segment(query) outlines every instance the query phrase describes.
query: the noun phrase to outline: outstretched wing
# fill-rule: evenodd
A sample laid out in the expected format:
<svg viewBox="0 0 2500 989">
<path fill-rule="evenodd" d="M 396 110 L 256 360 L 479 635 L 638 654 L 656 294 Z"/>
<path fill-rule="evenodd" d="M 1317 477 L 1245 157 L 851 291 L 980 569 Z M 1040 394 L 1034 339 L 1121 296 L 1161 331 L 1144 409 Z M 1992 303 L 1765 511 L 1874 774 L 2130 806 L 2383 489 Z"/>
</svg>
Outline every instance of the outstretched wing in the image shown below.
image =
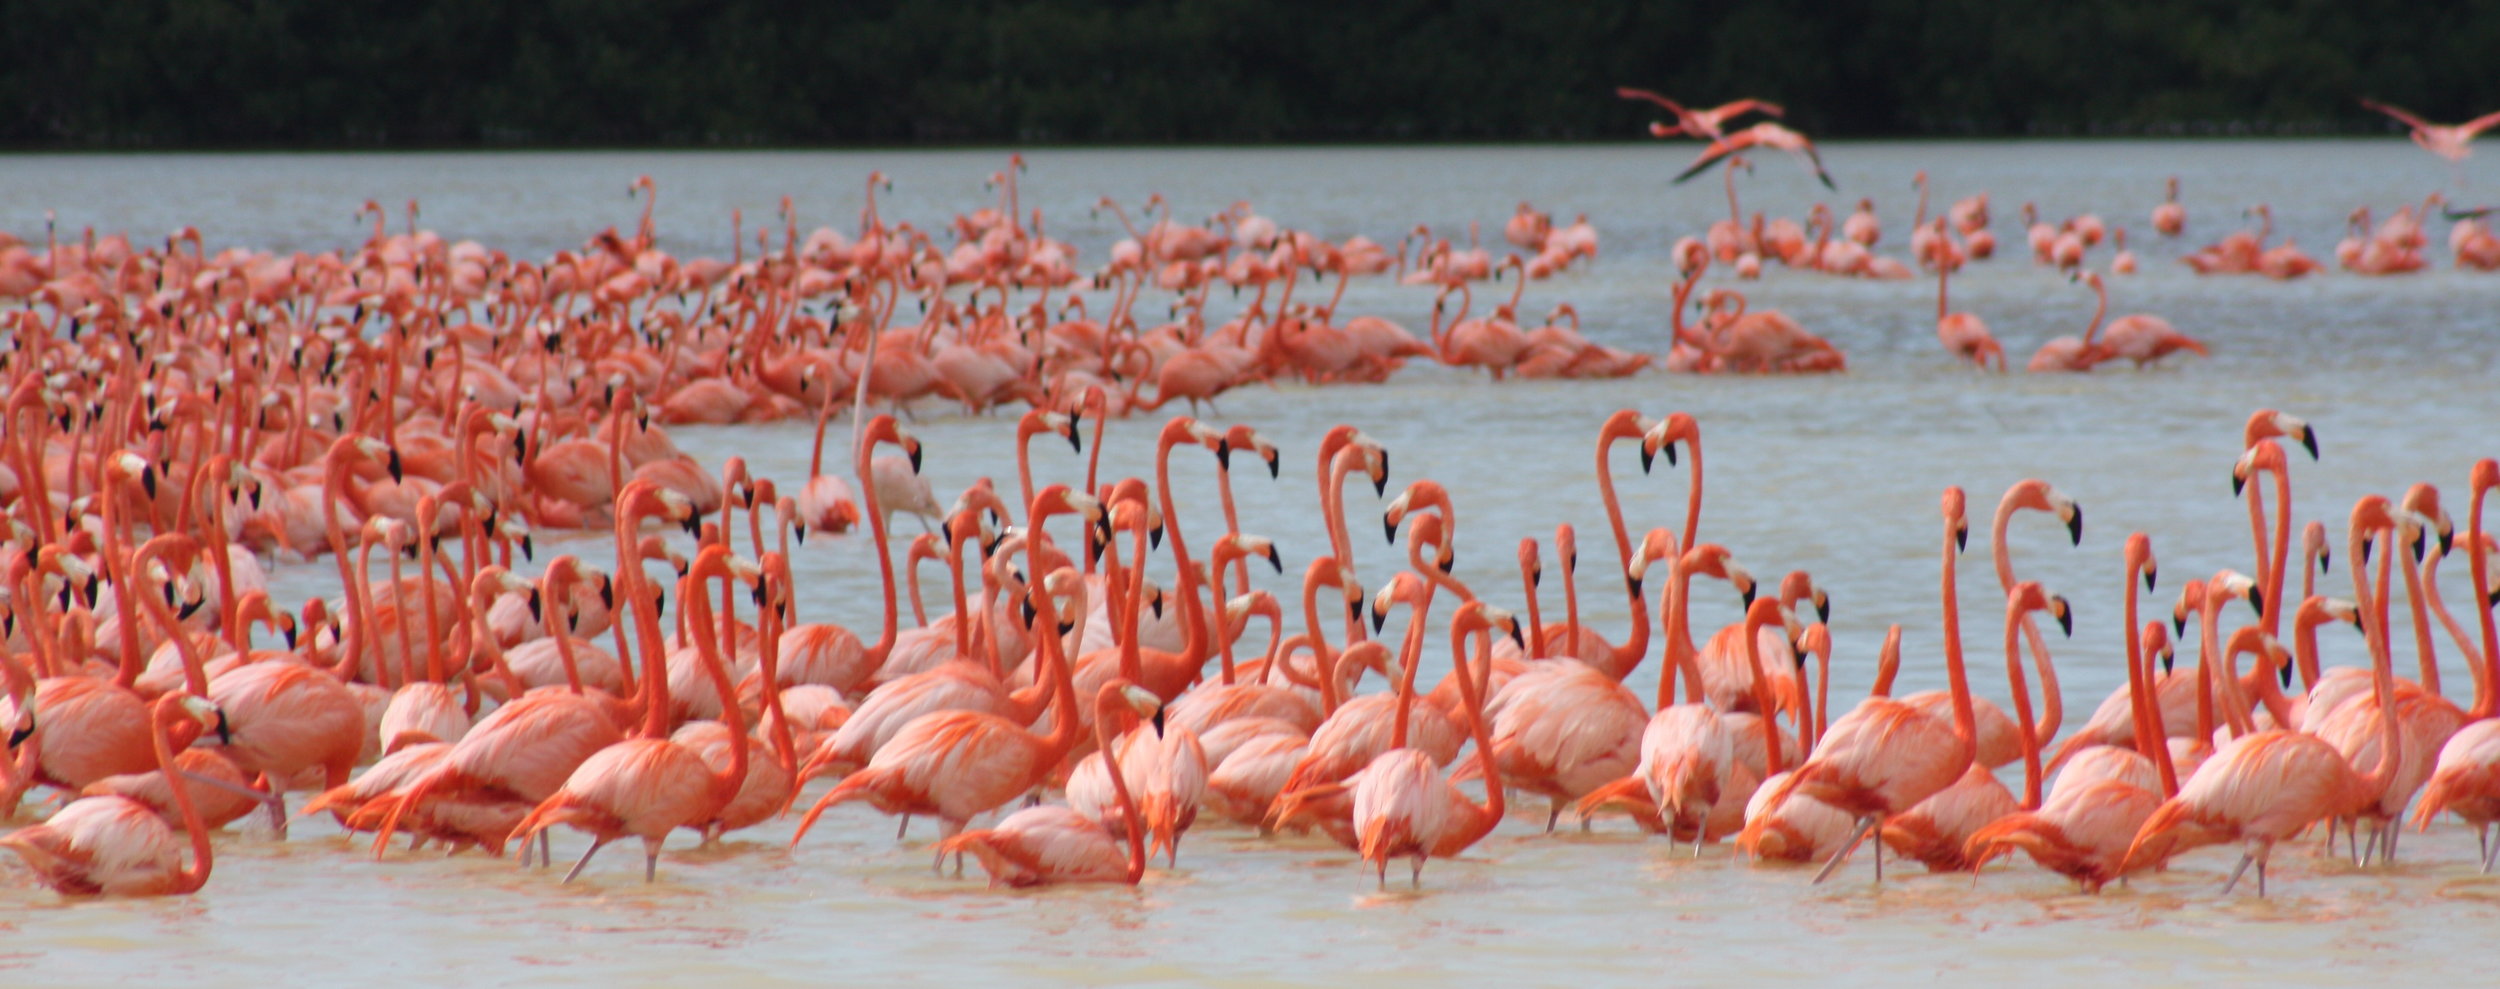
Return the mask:
<svg viewBox="0 0 2500 989">
<path fill-rule="evenodd" d="M 2362 106 L 2385 114 L 2416 129 L 2428 129 L 2436 126 L 2403 109 L 2364 98 L 2359 100 Z"/>
<path fill-rule="evenodd" d="M 1645 100 L 1665 108 L 1681 117 L 1688 112 L 1684 107 L 1656 92 L 1633 87 L 1617 87 L 1616 94 L 1619 98 Z"/>
<path fill-rule="evenodd" d="M 1723 122 L 1748 112 L 1759 112 L 1775 118 L 1784 118 L 1784 108 L 1777 104 L 1750 98 L 1732 101 L 1712 111 Z"/>
<path fill-rule="evenodd" d="M 2473 119 L 2459 126 L 2469 140 L 2483 131 L 2500 124 L 2500 110 Z"/>
<path fill-rule="evenodd" d="M 1749 131 L 1727 139 L 1715 142 L 1707 148 L 1681 173 L 1676 176 L 1673 182 L 1679 184 L 1699 174 L 1730 155 L 1754 144 L 1759 139 Z"/>
</svg>

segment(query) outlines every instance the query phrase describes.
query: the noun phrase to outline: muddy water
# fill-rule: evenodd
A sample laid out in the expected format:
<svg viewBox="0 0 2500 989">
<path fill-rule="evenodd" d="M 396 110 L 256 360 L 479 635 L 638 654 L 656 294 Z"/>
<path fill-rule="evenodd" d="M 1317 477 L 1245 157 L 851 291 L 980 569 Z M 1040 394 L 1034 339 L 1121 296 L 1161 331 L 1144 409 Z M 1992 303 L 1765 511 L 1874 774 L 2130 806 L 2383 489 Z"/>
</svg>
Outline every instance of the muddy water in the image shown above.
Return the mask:
<svg viewBox="0 0 2500 989">
<path fill-rule="evenodd" d="M 927 871 L 925 823 L 905 842 L 864 807 L 836 810 L 793 852 L 782 821 L 701 852 L 674 840 L 656 885 L 641 884 L 631 851 L 612 851 L 572 887 L 506 862 L 395 853 L 378 863 L 316 821 L 282 844 L 250 828 L 220 837 L 215 879 L 188 900 L 66 903 L 0 866 L 0 971 L 12 985 L 289 983 L 355 974 L 429 984 L 810 984 L 871 978 L 924 983 L 1444 984 L 1454 978 L 1534 984 L 1849 975 L 1886 983 L 2017 975 L 2059 983 L 2214 977 L 2344 985 L 2392 968 L 2415 978 L 2462 974 L 2500 920 L 2500 883 L 2473 873 L 2474 838 L 2449 822 L 2406 840 L 2404 865 L 2361 871 L 2303 848 L 2278 855 L 2270 899 L 2215 894 L 2234 853 L 2213 849 L 2098 898 L 2025 866 L 1985 876 L 1902 876 L 1876 888 L 1862 865 L 1818 888 L 1800 870 L 1749 867 L 1715 846 L 1696 860 L 1610 821 L 1591 834 L 1543 835 L 1541 806 L 1524 808 L 1464 860 L 1432 863 L 1421 891 L 1379 891 L 1337 848 L 1205 825 L 1139 888 L 1005 893 Z M 1616 408 L 1692 412 L 1704 427 L 1708 485 L 1701 530 L 1765 576 L 1809 568 L 1833 595 L 1837 697 L 1863 692 L 1886 623 L 1905 625 L 1908 688 L 1940 685 L 1935 496 L 1948 483 L 1971 490 L 1975 523 L 1962 600 L 1978 690 L 2002 698 L 1998 608 L 1986 569 L 1985 511 L 2012 480 L 2044 476 L 2087 507 L 2084 543 L 2031 516 L 2011 536 L 2019 570 L 2075 600 L 2077 632 L 2060 650 L 2071 726 L 2119 683 L 2119 543 L 2132 529 L 2151 533 L 2163 568 L 2159 612 L 2182 580 L 2250 563 L 2246 516 L 2227 485 L 2242 418 L 2270 404 L 2316 422 L 2325 458 L 2295 460 L 2295 514 L 2338 530 L 2354 497 L 2431 479 L 2462 503 L 2467 463 L 2494 454 L 2495 280 L 2446 270 L 2380 281 L 2332 274 L 2293 284 L 2195 278 L 2170 259 L 2225 232 L 2261 200 L 2311 252 L 2328 257 L 2344 212 L 2366 203 L 2385 211 L 2448 180 L 2445 167 L 2402 142 L 1851 145 L 1827 153 L 1847 198 L 1878 197 L 1893 254 L 1906 239 L 1910 172 L 1928 168 L 1943 199 L 1989 189 L 2006 253 L 1955 281 L 1955 307 L 1980 313 L 2019 361 L 2045 338 L 2082 330 L 2091 295 L 2020 257 L 2019 203 L 2131 225 L 2146 273 L 2113 281 L 2113 313 L 2152 311 L 2210 342 L 2214 356 L 2158 370 L 2053 378 L 1977 376 L 1948 364 L 1933 341 L 1933 285 L 1857 283 L 1778 271 L 1745 290 L 1848 350 L 1852 374 L 1813 380 L 1702 380 L 1653 374 L 1623 382 L 1502 384 L 1420 367 L 1379 388 L 1245 388 L 1208 419 L 1255 423 L 1285 451 L 1283 478 L 1238 477 L 1244 529 L 1277 538 L 1292 572 L 1325 547 L 1313 497 L 1312 444 L 1330 423 L 1355 422 L 1392 449 L 1395 480 L 1440 479 L 1460 509 L 1459 576 L 1499 602 L 1519 604 L 1514 545 L 1569 521 L 1584 532 L 1584 611 L 1618 639 L 1627 615 L 1609 584 L 1590 444 L 1598 420 Z M 426 227 L 538 257 L 635 218 L 625 184 L 645 171 L 659 179 L 662 244 L 681 255 L 728 252 L 728 209 L 767 218 L 782 193 L 796 197 L 802 225 L 852 222 L 870 168 L 895 177 L 884 211 L 929 226 L 976 204 L 1000 154 L 721 154 L 0 157 L 9 230 L 40 238 L 40 213 L 145 239 L 190 223 L 216 247 L 329 248 L 363 236 L 349 215 L 362 199 L 422 199 Z M 1597 265 L 1530 288 L 1524 310 L 1574 301 L 1602 342 L 1663 350 L 1669 242 L 1726 211 L 1717 186 L 1667 187 L 1675 157 L 1654 147 L 1034 153 L 1023 200 L 1097 262 L 1118 226 L 1085 213 L 1096 197 L 1164 192 L 1190 218 L 1245 198 L 1286 225 L 1391 242 L 1416 223 L 1497 230 L 1517 200 L 1593 217 L 1605 240 Z M 797 554 L 803 618 L 874 627 L 878 588 L 864 539 L 812 541 Z M 940 497 L 985 474 L 1013 484 L 1009 422 L 926 411 L 915 425 Z M 789 484 L 806 476 L 808 429 L 798 425 L 677 431 L 708 465 L 733 452 Z M 1678 524 L 1688 468 L 1643 477 L 1627 455 L 1615 464 L 1634 528 Z M 1819 188 L 1768 158 L 1740 188 L 1746 208 L 1796 216 Z M 1423 328 L 1431 301 L 1423 289 L 1361 285 L 1346 306 Z M 1367 488 L 1350 499 L 1362 578 L 1375 585 L 1393 570 Z M 1211 465 L 1185 453 L 1174 468 L 1189 528 L 1215 532 Z M 2142 219 L 2171 173 L 2186 183 L 2190 236 L 2164 244 Z M 1104 464 L 1110 476 L 1148 472 L 1152 422 L 1113 425 Z M 281 603 L 332 590 L 326 562 L 279 569 Z M 1044 445 L 1036 453 L 1041 482 L 1080 480 L 1082 461 Z M 1696 622 L 1734 621 L 1735 597 L 1705 584 Z M 2357 639 L 2329 636 L 2329 663 L 2361 663 Z M 2462 699 L 2469 678 L 2443 638 L 2449 693 Z M 601 543 L 558 544 L 603 560 Z"/>
</svg>

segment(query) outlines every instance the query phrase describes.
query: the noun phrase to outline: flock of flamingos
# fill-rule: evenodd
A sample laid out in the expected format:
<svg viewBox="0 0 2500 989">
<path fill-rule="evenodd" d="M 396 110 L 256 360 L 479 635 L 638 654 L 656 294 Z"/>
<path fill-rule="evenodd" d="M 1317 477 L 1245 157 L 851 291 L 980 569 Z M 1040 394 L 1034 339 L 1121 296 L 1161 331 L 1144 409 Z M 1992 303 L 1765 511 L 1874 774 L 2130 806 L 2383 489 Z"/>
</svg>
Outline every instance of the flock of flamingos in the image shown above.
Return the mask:
<svg viewBox="0 0 2500 989">
<path fill-rule="evenodd" d="M 1383 532 L 1404 557 L 1358 574 L 1352 485 L 1390 494 L 1390 451 L 1351 425 L 1328 430 L 1315 449 L 1328 552 L 1298 563 L 1235 521 L 1232 468 L 1278 472 L 1284 452 L 1255 429 L 1173 417 L 1157 435 L 1154 478 L 1098 478 L 1103 420 L 1264 381 L 1378 382 L 1414 358 L 1517 376 L 1634 374 L 1656 359 L 1582 338 L 1566 305 L 1533 330 L 1515 323 L 1525 287 L 1597 254 L 1595 230 L 1520 208 L 1501 233 L 1526 253 L 1500 260 L 1419 229 L 1394 251 L 1360 236 L 1335 244 L 1235 206 L 1200 226 L 1150 213 L 1090 274 L 1016 202 L 1017 163 L 998 175 L 1001 200 L 934 233 L 880 217 L 873 176 L 859 233 L 759 234 L 757 253 L 679 261 L 656 247 L 646 177 L 642 223 L 536 265 L 410 226 L 343 253 L 206 255 L 196 230 L 143 250 L 118 237 L 0 243 L 0 295 L 16 302 L 0 440 L 6 606 L 0 817 L 41 817 L 0 837 L 39 882 L 68 895 L 193 893 L 211 878 L 214 831 L 250 816 L 329 815 L 384 856 L 394 839 L 549 864 L 557 831 L 590 839 L 568 880 L 608 843 L 639 838 L 647 877 L 675 831 L 706 841 L 789 814 L 819 777 L 794 843 L 838 803 L 938 821 L 935 864 L 974 858 L 998 883 L 1135 882 L 1203 819 L 1329 836 L 1376 871 L 1462 854 L 1502 822 L 1511 796 L 1544 798 L 1546 823 L 1619 815 L 1678 844 L 1730 842 L 1755 861 L 1823 862 L 1820 881 L 1862 848 L 1973 872 L 2016 852 L 2093 890 L 2206 845 L 2238 844 L 2262 894 L 2275 847 L 2308 833 L 2358 859 L 2393 860 L 2401 832 L 2451 813 L 2485 836 L 2500 815 L 2500 639 L 2482 506 L 2500 463 L 2472 463 L 2462 533 L 2429 483 L 2351 505 L 2341 546 L 2352 597 L 2321 583 L 2337 548 L 2321 521 L 2294 533 L 2288 444 L 2319 457 L 2310 426 L 2273 409 L 2252 414 L 2230 476 L 2249 504 L 2252 570 L 2185 579 L 2166 622 L 2138 602 L 2160 588 L 2151 537 L 2125 539 L 2122 598 L 2084 612 L 2123 615 L 2127 683 L 2068 735 L 2046 625 L 2072 634 L 2068 600 L 2013 572 L 2008 527 L 2030 511 L 2083 538 L 2082 509 L 2037 479 L 2004 491 L 1989 522 L 2009 691 L 2003 706 L 1969 689 L 1956 589 L 1971 511 L 1959 487 L 1941 494 L 1939 601 L 1948 689 L 1893 698 L 1897 625 L 1870 696 L 1834 714 L 1827 595 L 1803 570 L 1763 583 L 1703 531 L 1701 424 L 1621 410 L 1595 426 L 1595 461 L 1615 566 L 1587 572 L 1632 614 L 1620 641 L 1580 621 L 1576 532 L 1520 541 L 1516 611 L 1452 577 L 1459 514 L 1440 484 L 1415 479 L 1385 504 Z M 1731 218 L 1678 245 L 1668 368 L 1746 373 L 1841 371 L 1839 350 L 1728 287 L 1690 298 L 1714 262 L 1751 278 L 1769 261 L 1841 275 L 1902 278 L 1868 203 L 1841 222 L 1744 221 L 1733 196 L 1746 149 L 1815 150 L 1775 123 L 1723 130 L 1749 104 L 1700 112 L 1654 129 L 1710 141 L 1694 168 L 1727 167 Z M 944 507 L 919 474 L 924 448 L 881 408 L 1026 405 L 1015 427 L 1016 487 L 981 480 Z M 1976 316 L 1946 311 L 1948 274 L 1993 252 L 1984 195 L 1926 218 L 1924 177 L 1910 260 L 1938 277 L 1939 337 L 1957 358 L 2002 369 L 2005 354 Z M 874 546 L 883 618 L 875 630 L 800 620 L 790 562 L 809 540 L 865 529 Z M 811 416 L 818 426 L 809 477 L 783 486 L 730 457 L 715 473 L 673 444 L 666 426 Z M 2204 348 L 2154 316 L 2094 325 L 2042 348 L 2031 368 L 2071 370 Z M 2337 262 L 2371 275 L 2419 269 L 2430 201 L 2356 230 Z M 1394 273 L 1437 293 L 1425 339 L 1384 318 L 1335 315 L 1350 280 Z M 1681 523 L 1647 528 L 1623 517 L 1613 475 L 1629 446 L 1643 470 L 1689 470 Z M 2320 267 L 2261 228 L 2187 256 L 2199 272 L 2297 277 Z M 2029 228 L 2032 254 L 2104 292 L 2097 218 Z M 269 596 L 267 560 L 326 556 L 338 567 L 338 595 L 285 610 Z M 523 575 L 541 530 L 612 531 L 613 557 L 560 556 Z M 1033 485 L 1035 440 L 1086 450 L 1084 487 Z M 1170 474 L 1216 471 L 1223 533 L 1193 552 L 1219 510 L 1173 501 Z M 2450 239 L 2460 267 L 2500 268 L 2500 242 L 2472 215 Z M 1691 595 L 1721 585 L 1746 605 L 1741 623 L 1695 631 Z M 2461 551 L 2472 578 L 2471 620 L 2453 618 L 2436 585 L 2441 560 Z M 2370 664 L 2321 669 L 2319 627 L 2357 626 Z M 2469 708 L 2443 696 L 2436 659 L 2443 630 L 2474 675 Z M 2397 678 L 2391 575 L 2401 569 L 2418 678 Z M 825 470 L 825 433 L 852 406 L 852 470 Z M 924 559 L 947 567 L 950 611 L 930 616 L 917 575 Z M 1210 328 L 1204 308 L 1218 283 L 1254 296 L 1240 316 Z M 889 531 L 896 511 L 931 521 L 896 572 Z M 1148 289 L 1175 298 L 1170 325 L 1138 325 Z M 1509 299 L 1475 318 L 1475 286 L 1508 275 Z M 2186 220 L 2174 186 L 2152 226 L 2176 237 Z M 1256 587 L 1259 566 L 1300 575 L 1298 595 Z M 1453 672 L 1418 682 L 1439 628 Z M 2109 275 L 2136 267 L 2115 229 Z M 1629 684 L 1655 662 L 1652 703 Z M 690 533 L 691 556 L 650 530 Z M 2019 792 L 1994 774 L 2022 762 Z"/>
</svg>

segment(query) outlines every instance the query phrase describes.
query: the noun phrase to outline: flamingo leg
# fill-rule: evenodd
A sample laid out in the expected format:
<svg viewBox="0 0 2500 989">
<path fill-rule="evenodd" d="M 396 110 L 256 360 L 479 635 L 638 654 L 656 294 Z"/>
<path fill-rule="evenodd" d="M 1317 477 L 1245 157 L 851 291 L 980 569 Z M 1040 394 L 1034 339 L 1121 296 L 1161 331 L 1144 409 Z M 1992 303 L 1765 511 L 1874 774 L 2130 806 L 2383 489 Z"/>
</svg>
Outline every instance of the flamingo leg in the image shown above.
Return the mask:
<svg viewBox="0 0 2500 989">
<path fill-rule="evenodd" d="M 542 830 L 537 837 L 539 856 L 539 864 L 543 868 L 552 866 L 551 836 L 547 832 Z"/>
<path fill-rule="evenodd" d="M 1563 802 L 1561 798 L 1557 797 L 1550 802 L 1549 817 L 1545 829 L 1546 833 L 1551 834 L 1555 829 L 1563 808 Z"/>
<path fill-rule="evenodd" d="M 1859 819 L 1858 826 L 1848 839 L 1844 841 L 1814 878 L 1813 883 L 1819 884 L 1827 879 L 1874 827 L 1874 818 L 1869 817 Z"/>
<path fill-rule="evenodd" d="M 603 837 L 594 839 L 593 843 L 587 848 L 581 857 L 563 878 L 562 883 L 569 883 L 575 879 L 595 854 L 611 840 Z"/>
<path fill-rule="evenodd" d="M 2383 828 L 2385 839 L 2384 862 L 2391 866 L 2395 864 L 2401 829 L 2394 818 L 2390 818 Z"/>
<path fill-rule="evenodd" d="M 912 816 L 907 813 L 900 816 L 900 820 L 898 824 L 896 839 L 899 842 L 903 840 Z"/>
<path fill-rule="evenodd" d="M 1411 860 L 1410 883 L 1410 888 L 1420 888 L 1420 873 L 1425 861 L 1425 855 L 1419 851 Z"/>
<path fill-rule="evenodd" d="M 2227 880 L 2222 890 L 2223 895 L 2229 894 L 2255 859 L 2254 851 L 2245 853 Z"/>
<path fill-rule="evenodd" d="M 646 883 L 656 882 L 656 863 L 664 838 L 648 838 L 644 841 L 646 848 Z"/>
<path fill-rule="evenodd" d="M 2488 836 L 2488 825 L 2478 830 L 2478 836 L 2482 837 L 2484 848 L 2481 871 L 2487 874 L 2491 872 L 2494 866 L 2495 856 L 2495 851 L 2500 851 L 2500 844 L 2491 843 Z"/>
</svg>

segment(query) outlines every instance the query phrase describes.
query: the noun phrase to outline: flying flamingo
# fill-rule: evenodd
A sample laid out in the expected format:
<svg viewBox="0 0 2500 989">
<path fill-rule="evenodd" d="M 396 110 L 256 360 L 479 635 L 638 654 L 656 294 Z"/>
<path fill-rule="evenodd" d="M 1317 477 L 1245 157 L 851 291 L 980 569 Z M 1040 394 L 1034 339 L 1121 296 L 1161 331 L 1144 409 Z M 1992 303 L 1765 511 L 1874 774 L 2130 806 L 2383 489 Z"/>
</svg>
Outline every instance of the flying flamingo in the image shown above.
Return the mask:
<svg viewBox="0 0 2500 989">
<path fill-rule="evenodd" d="M 2403 109 L 2363 98 L 2360 105 L 2390 116 L 2410 128 L 2410 137 L 2417 145 L 2450 162 L 2462 185 L 2462 163 L 2471 153 L 2470 143 L 2482 132 L 2500 124 L 2500 112 L 2489 113 L 2460 124 L 2450 125 L 2433 124 Z"/>
<path fill-rule="evenodd" d="M 1724 158 L 1753 147 L 1765 147 L 1786 151 L 1806 164 L 1818 180 L 1828 189 L 1836 189 L 1813 144 L 1804 135 L 1774 123 L 1762 122 L 1725 137 L 1715 138 L 1696 160 L 1674 178 L 1673 182 L 1680 183 L 1698 174 Z"/>
<path fill-rule="evenodd" d="M 1751 98 L 1740 99 L 1708 110 L 1691 110 L 1653 91 L 1630 87 L 1618 87 L 1616 93 L 1619 98 L 1645 100 L 1665 108 L 1678 119 L 1672 130 L 1661 124 L 1652 124 L 1651 133 L 1653 137 L 1667 137 L 1679 133 L 1689 136 L 1717 141 L 1725 138 L 1723 127 L 1726 121 L 1750 112 L 1759 112 L 1772 117 L 1784 117 L 1784 109 L 1779 105 Z"/>
</svg>

